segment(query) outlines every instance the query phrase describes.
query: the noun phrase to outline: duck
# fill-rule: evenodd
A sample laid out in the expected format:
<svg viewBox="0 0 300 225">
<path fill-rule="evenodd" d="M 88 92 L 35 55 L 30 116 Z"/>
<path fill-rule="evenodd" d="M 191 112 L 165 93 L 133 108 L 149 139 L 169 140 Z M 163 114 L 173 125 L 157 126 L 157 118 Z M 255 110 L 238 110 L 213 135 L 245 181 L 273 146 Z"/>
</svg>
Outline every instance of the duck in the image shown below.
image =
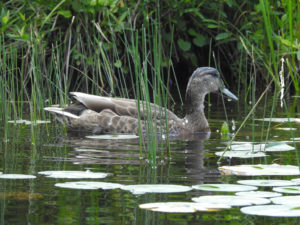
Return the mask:
<svg viewBox="0 0 300 225">
<path fill-rule="evenodd" d="M 174 135 L 199 133 L 206 132 L 210 132 L 209 124 L 205 116 L 204 107 L 205 96 L 209 93 L 218 91 L 230 99 L 237 101 L 237 97 L 225 87 L 224 83 L 220 76 L 218 70 L 212 67 L 199 67 L 194 71 L 189 79 L 186 90 L 185 99 L 185 107 L 186 115 L 182 119 L 170 110 L 155 104 L 151 102 L 147 112 L 145 108 L 146 103 L 135 99 L 120 98 L 100 96 L 78 92 L 69 92 L 70 96 L 74 98 L 77 102 L 68 106 L 63 108 L 55 106 L 45 107 L 44 110 L 49 112 L 54 115 L 57 120 L 65 126 L 69 130 L 79 132 L 87 132 L 97 134 L 103 134 L 107 133 L 114 134 L 138 134 L 145 131 L 147 126 L 147 118 L 151 117 L 152 123 L 156 125 L 156 131 L 162 133 L 167 132 Z M 141 107 L 137 107 L 139 103 Z"/>
</svg>

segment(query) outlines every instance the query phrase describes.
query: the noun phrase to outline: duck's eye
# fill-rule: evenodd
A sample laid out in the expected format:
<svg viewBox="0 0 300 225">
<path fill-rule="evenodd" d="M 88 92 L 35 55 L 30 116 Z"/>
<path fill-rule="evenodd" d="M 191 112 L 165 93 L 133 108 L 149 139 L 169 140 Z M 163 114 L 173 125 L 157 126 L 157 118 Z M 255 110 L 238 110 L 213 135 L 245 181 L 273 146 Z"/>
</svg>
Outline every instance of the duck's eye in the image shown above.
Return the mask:
<svg viewBox="0 0 300 225">
<path fill-rule="evenodd" d="M 218 73 L 216 72 L 210 74 L 214 77 L 219 77 Z"/>
</svg>

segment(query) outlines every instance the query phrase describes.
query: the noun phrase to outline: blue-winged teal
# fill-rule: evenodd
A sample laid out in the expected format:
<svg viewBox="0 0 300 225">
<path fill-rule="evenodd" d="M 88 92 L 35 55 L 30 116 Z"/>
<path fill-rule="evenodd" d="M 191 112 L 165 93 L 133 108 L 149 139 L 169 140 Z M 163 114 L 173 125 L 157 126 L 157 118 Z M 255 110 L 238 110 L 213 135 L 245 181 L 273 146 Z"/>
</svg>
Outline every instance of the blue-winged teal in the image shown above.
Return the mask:
<svg viewBox="0 0 300 225">
<path fill-rule="evenodd" d="M 65 108 L 51 107 L 46 107 L 45 110 L 54 114 L 57 120 L 66 125 L 67 129 L 78 131 L 97 133 L 138 133 L 139 125 L 137 103 L 136 99 L 127 99 L 121 98 L 105 97 L 76 92 L 71 92 L 70 95 L 74 97 L 78 102 Z M 151 110 L 152 118 L 157 121 L 158 132 L 162 131 L 159 124 L 165 121 L 164 111 L 167 113 L 169 132 L 175 134 L 205 132 L 209 132 L 209 125 L 204 113 L 204 104 L 205 96 L 209 93 L 219 91 L 235 101 L 237 97 L 225 88 L 224 84 L 218 72 L 215 68 L 207 67 L 200 67 L 195 70 L 190 78 L 187 86 L 185 98 L 186 116 L 182 119 L 178 117 L 172 112 L 157 105 L 151 103 Z M 140 103 L 140 119 L 141 128 L 145 130 L 145 122 L 142 120 L 147 118 L 147 111 L 143 109 L 143 103 Z"/>
</svg>

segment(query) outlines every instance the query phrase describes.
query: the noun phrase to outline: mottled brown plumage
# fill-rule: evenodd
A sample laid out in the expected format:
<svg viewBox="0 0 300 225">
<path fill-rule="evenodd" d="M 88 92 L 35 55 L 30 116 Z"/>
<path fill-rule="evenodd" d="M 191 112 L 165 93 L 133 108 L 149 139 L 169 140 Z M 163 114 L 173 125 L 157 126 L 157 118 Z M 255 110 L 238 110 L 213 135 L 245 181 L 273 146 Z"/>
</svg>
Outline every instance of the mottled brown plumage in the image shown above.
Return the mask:
<svg viewBox="0 0 300 225">
<path fill-rule="evenodd" d="M 51 112 L 56 116 L 57 120 L 66 125 L 67 129 L 96 133 L 134 133 L 138 134 L 140 129 L 144 132 L 146 128 L 146 123 L 149 113 L 146 109 L 146 102 L 140 102 L 140 121 L 138 118 L 139 111 L 137 105 L 137 100 L 133 99 L 116 98 L 99 96 L 76 92 L 71 92 L 70 95 L 74 97 L 78 102 L 65 108 L 51 107 L 46 107 L 45 110 Z M 232 99 L 238 100 L 229 90 L 225 88 L 217 70 L 210 67 L 201 67 L 196 69 L 190 78 L 187 86 L 185 102 L 186 106 L 186 116 L 182 119 L 177 117 L 174 113 L 169 110 L 152 103 L 150 105 L 153 123 L 156 124 L 157 132 L 165 132 L 165 115 L 167 113 L 169 132 L 175 134 L 205 132 L 209 132 L 209 126 L 204 114 L 204 99 L 207 94 L 219 90 Z"/>
</svg>

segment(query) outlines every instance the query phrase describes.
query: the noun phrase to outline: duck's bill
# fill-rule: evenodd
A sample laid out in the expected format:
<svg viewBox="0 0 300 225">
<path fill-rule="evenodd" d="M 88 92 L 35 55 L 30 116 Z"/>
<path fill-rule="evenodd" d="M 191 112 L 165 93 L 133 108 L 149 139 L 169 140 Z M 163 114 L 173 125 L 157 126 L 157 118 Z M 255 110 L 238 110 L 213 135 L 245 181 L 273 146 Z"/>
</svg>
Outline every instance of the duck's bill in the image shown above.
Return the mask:
<svg viewBox="0 0 300 225">
<path fill-rule="evenodd" d="M 238 101 L 238 98 L 231 92 L 226 88 L 223 88 L 219 91 L 223 92 L 221 93 L 227 96 L 227 97 L 233 100 Z"/>
</svg>

